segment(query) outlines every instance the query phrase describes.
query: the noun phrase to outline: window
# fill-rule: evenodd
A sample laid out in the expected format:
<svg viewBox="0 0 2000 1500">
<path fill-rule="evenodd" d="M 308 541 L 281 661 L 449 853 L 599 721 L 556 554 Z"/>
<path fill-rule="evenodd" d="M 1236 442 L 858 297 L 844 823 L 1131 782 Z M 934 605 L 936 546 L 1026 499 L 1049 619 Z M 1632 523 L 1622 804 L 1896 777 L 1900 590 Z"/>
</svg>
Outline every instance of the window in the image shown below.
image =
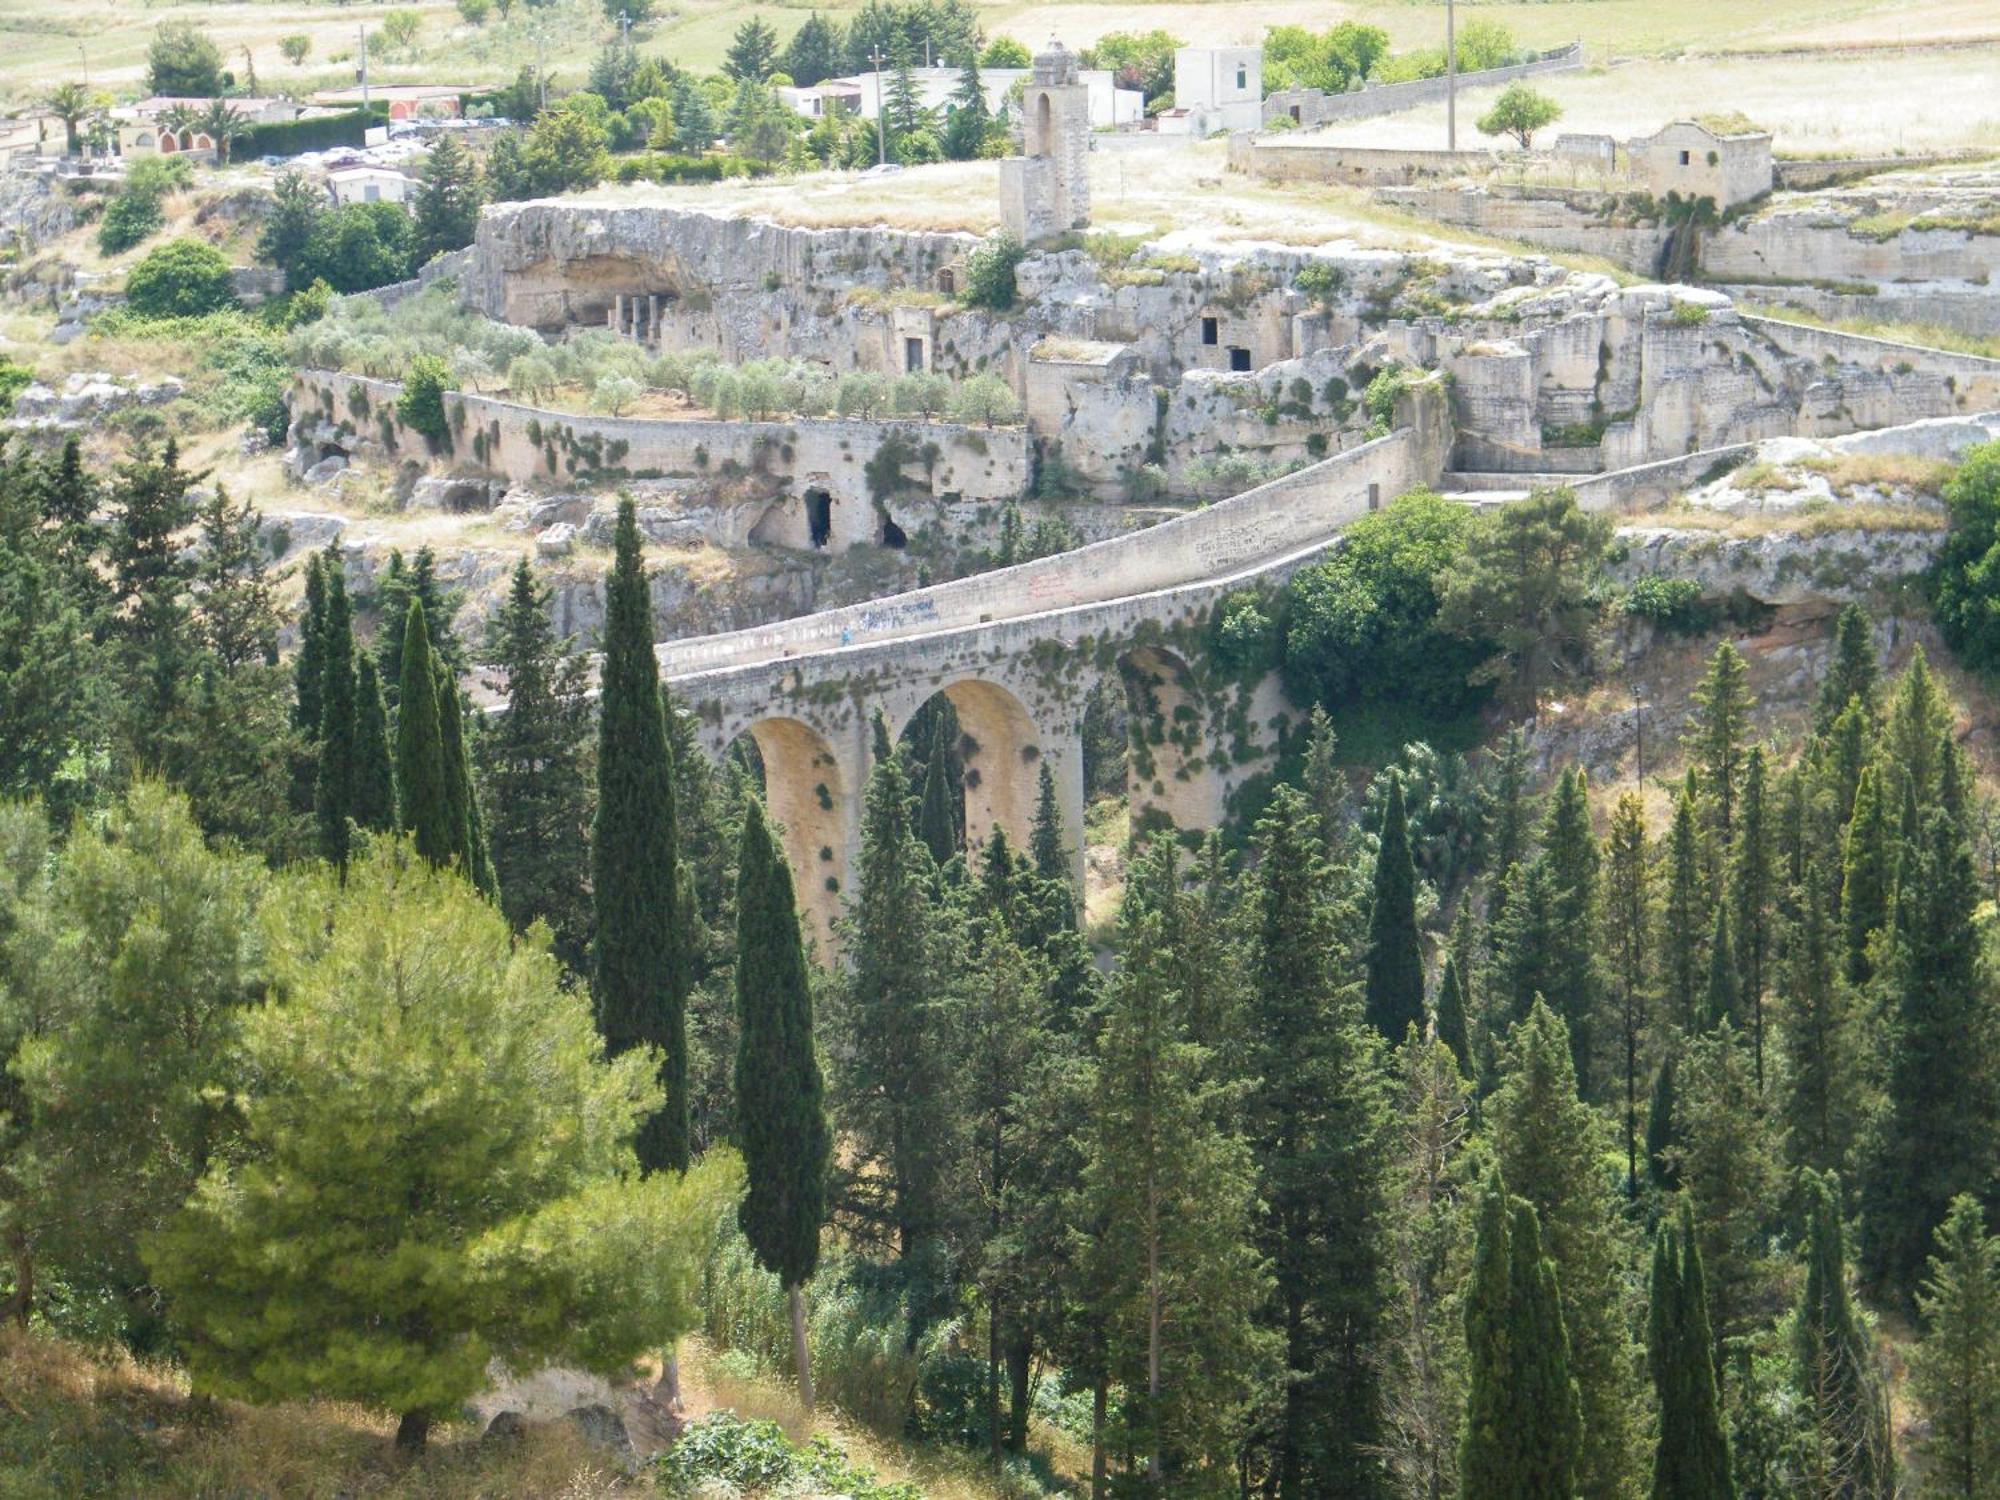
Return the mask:
<svg viewBox="0 0 2000 1500">
<path fill-rule="evenodd" d="M 1679 151 L 1679 165 L 1683 166 L 1687 166 L 1691 164 L 1691 153 L 1686 150 Z"/>
<path fill-rule="evenodd" d="M 1239 65 L 1236 70 L 1235 83 L 1236 89 L 1243 90 L 1247 88 L 1247 66 Z"/>
<path fill-rule="evenodd" d="M 831 496 L 826 490 L 814 488 L 807 491 L 804 498 L 808 527 L 808 537 L 813 549 L 824 549 L 828 544 L 831 534 Z"/>
<path fill-rule="evenodd" d="M 1294 123 L 1302 123 L 1301 107 L 1295 104 L 1290 107 L 1289 111 L 1290 117 Z"/>
<path fill-rule="evenodd" d="M 1201 320 L 1201 343 L 1206 346 L 1216 346 L 1219 342 L 1219 319 L 1212 316 L 1204 316 Z"/>
<path fill-rule="evenodd" d="M 379 201 L 381 196 L 381 190 L 379 185 L 374 183 L 368 183 L 363 185 L 363 201 L 371 203 Z"/>
<path fill-rule="evenodd" d="M 937 281 L 938 292 L 948 296 L 955 294 L 955 272 L 950 268 L 943 268 L 938 272 Z"/>
<path fill-rule="evenodd" d="M 1251 370 L 1251 353 L 1247 348 L 1231 346 L 1228 351 L 1230 370 L 1236 372 L 1247 372 Z"/>
<path fill-rule="evenodd" d="M 925 368 L 923 339 L 914 337 L 905 337 L 905 358 L 906 372 L 915 373 L 922 372 Z"/>
</svg>

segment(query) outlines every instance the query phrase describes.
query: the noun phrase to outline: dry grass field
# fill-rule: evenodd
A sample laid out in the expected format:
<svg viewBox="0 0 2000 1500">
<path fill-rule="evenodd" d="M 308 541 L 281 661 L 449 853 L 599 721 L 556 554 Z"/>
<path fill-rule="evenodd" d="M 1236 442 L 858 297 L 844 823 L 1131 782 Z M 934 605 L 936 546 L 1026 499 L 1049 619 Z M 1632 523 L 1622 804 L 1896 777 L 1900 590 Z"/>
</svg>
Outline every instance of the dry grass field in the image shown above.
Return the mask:
<svg viewBox="0 0 2000 1500">
<path fill-rule="evenodd" d="M 373 50 L 370 73 L 382 81 L 416 77 L 472 82 L 505 79 L 533 57 L 539 31 L 548 64 L 565 80 L 579 81 L 591 55 L 617 30 L 599 0 L 555 0 L 535 9 L 524 3 L 476 28 L 463 23 L 451 1 L 215 0 L 0 0 L 0 100 L 27 103 L 56 82 L 78 77 L 125 94 L 142 86 L 146 44 L 155 26 L 164 20 L 193 19 L 213 32 L 239 76 L 254 69 L 261 88 L 309 88 L 352 80 L 358 27 L 376 32 L 386 11 L 407 8 L 421 17 L 418 38 L 404 54 Z M 1593 61 L 1640 55 L 1809 47 L 1847 48 L 2000 36 L 2000 10 L 1989 0 L 1765 0 L 1749 7 L 1736 0 L 1551 0 L 1547 3 L 1464 5 L 1461 14 L 1504 22 L 1523 45 L 1546 47 L 1582 38 Z M 1039 4 L 1002 0 L 979 6 L 986 30 L 1037 46 L 1053 34 L 1081 47 L 1110 32 L 1164 28 L 1192 45 L 1255 41 L 1267 25 L 1293 23 L 1317 27 L 1352 18 L 1382 26 L 1398 48 L 1440 44 L 1443 8 L 1437 3 L 1344 3 L 1340 0 L 1196 0 L 1179 3 L 1067 0 Z M 700 70 L 718 66 L 733 29 L 752 13 L 763 16 L 784 39 L 808 16 L 810 3 L 730 3 L 726 0 L 657 0 L 655 17 L 635 33 L 643 50 Z M 310 36 L 311 52 L 301 67 L 284 62 L 277 41 L 290 33 Z M 832 0 L 818 7 L 839 16 L 859 0 Z M 1801 74 L 1802 91 L 1819 81 Z"/>
</svg>

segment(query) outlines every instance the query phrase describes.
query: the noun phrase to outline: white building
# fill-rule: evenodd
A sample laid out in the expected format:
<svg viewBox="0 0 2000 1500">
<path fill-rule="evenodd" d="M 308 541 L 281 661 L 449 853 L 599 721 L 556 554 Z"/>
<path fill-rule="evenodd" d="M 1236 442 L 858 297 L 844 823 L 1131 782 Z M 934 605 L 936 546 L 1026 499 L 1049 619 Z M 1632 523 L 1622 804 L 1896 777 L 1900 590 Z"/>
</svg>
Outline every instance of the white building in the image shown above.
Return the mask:
<svg viewBox="0 0 2000 1500">
<path fill-rule="evenodd" d="M 1262 122 L 1261 46 L 1215 48 L 1181 48 L 1176 50 L 1174 109 L 1160 118 L 1160 130 L 1197 136 L 1259 129 Z"/>
<path fill-rule="evenodd" d="M 327 186 L 336 204 L 384 202 L 402 204 L 414 196 L 419 184 L 411 175 L 396 168 L 378 165 L 357 165 L 337 168 L 326 173 Z"/>
<path fill-rule="evenodd" d="M 885 70 L 826 80 L 809 88 L 781 87 L 777 91 L 782 102 L 810 120 L 839 109 L 871 121 L 880 113 L 882 95 L 893 86 L 893 73 Z M 1099 129 L 1138 125 L 1144 118 L 1144 97 L 1140 91 L 1116 88 L 1114 74 L 1108 70 L 1081 70 L 1078 79 L 1089 91 L 1090 128 Z M 948 105 L 960 82 L 961 69 L 950 67 L 911 68 L 920 108 L 941 110 Z M 981 68 L 980 77 L 989 112 L 1002 111 L 1017 81 L 1029 79 L 1031 70 L 1015 68 Z"/>
</svg>

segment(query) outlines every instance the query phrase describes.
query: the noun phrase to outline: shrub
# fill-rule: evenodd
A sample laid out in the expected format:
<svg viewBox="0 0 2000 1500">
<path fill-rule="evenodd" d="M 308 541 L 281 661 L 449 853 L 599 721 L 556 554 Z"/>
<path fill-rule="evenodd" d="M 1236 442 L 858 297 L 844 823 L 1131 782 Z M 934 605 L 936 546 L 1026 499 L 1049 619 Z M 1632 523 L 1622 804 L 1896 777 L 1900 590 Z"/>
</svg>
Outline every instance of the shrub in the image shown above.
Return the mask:
<svg viewBox="0 0 2000 1500">
<path fill-rule="evenodd" d="M 1714 612 L 1703 604 L 1701 584 L 1695 579 L 1652 574 L 1636 580 L 1623 601 L 1623 610 L 1629 616 L 1647 620 L 1672 634 L 1695 635 L 1707 628 Z"/>
<path fill-rule="evenodd" d="M 10 414 L 20 392 L 34 381 L 32 370 L 0 357 L 0 416 Z"/>
<path fill-rule="evenodd" d="M 443 404 L 443 395 L 450 387 L 450 368 L 443 358 L 435 355 L 421 355 L 411 362 L 404 384 L 403 394 L 396 404 L 396 414 L 403 424 L 434 442 L 446 441 L 449 434 L 449 426 Z"/>
<path fill-rule="evenodd" d="M 329 115 L 250 125 L 238 139 L 232 151 L 237 159 L 252 159 L 265 155 L 291 156 L 343 146 L 359 147 L 365 144 L 365 133 L 368 128 L 382 124 L 386 117 L 386 108 L 381 106 Z"/>
<path fill-rule="evenodd" d="M 840 377 L 836 387 L 836 408 L 841 416 L 870 419 L 878 416 L 888 409 L 893 391 L 888 378 L 873 372 L 854 372 Z"/>
<path fill-rule="evenodd" d="M 986 241 L 967 258 L 962 300 L 969 305 L 1002 311 L 1012 308 L 1016 299 L 1016 268 L 1026 253 L 1019 242 L 1004 234 Z"/>
<path fill-rule="evenodd" d="M 1368 434 L 1370 438 L 1386 435 L 1392 426 L 1396 401 L 1406 387 L 1422 377 L 1420 373 L 1391 362 L 1371 379 L 1364 393 L 1363 404 L 1371 419 Z"/>
<path fill-rule="evenodd" d="M 1241 590 L 1224 597 L 1216 611 L 1211 627 L 1210 654 L 1218 668 L 1232 676 L 1261 675 L 1276 663 L 1279 643 L 1274 623 L 1264 609 L 1262 599 L 1255 591 Z"/>
<path fill-rule="evenodd" d="M 607 413 L 615 417 L 620 416 L 644 391 L 638 380 L 626 375 L 605 375 L 598 380 L 593 390 L 591 403 L 594 410 Z"/>
<path fill-rule="evenodd" d="M 945 376 L 926 372 L 912 372 L 897 378 L 893 385 L 892 399 L 895 410 L 900 413 L 928 418 L 945 408 L 952 394 L 951 382 Z"/>
<path fill-rule="evenodd" d="M 136 246 L 159 231 L 164 226 L 164 211 L 157 196 L 128 190 L 118 193 L 107 206 L 98 226 L 96 238 L 101 254 L 114 255 Z"/>
<path fill-rule="evenodd" d="M 1969 448 L 1942 488 L 1952 526 L 1931 578 L 1935 618 L 1947 641 L 1969 665 L 1989 672 L 2000 666 L 2000 441 Z"/>
<path fill-rule="evenodd" d="M 1323 262 L 1314 262 L 1302 267 L 1293 277 L 1293 286 L 1330 311 L 1347 282 L 1346 272 L 1340 268 Z"/>
<path fill-rule="evenodd" d="M 1694 302 L 1676 301 L 1671 308 L 1670 320 L 1673 326 L 1685 328 L 1702 326 L 1707 320 L 1710 311 L 1706 306 Z"/>
<path fill-rule="evenodd" d="M 180 238 L 153 249 L 127 275 L 126 290 L 129 307 L 141 316 L 154 318 L 199 316 L 237 305 L 228 261 L 217 248 L 196 239 Z"/>
</svg>

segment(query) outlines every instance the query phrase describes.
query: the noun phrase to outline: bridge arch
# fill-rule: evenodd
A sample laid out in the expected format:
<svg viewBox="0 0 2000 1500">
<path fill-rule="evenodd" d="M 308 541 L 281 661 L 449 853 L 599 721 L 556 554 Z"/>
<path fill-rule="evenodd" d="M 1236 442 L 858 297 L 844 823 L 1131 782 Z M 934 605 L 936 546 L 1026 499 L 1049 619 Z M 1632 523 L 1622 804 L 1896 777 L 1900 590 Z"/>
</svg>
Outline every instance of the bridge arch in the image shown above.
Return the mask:
<svg viewBox="0 0 2000 1500">
<path fill-rule="evenodd" d="M 997 824 L 1016 848 L 1026 848 L 1033 824 L 1043 746 L 1036 722 L 1022 701 L 1010 689 L 982 677 L 965 676 L 947 682 L 938 689 L 956 712 L 959 734 L 956 748 L 962 771 L 965 848 L 975 849 L 984 843 Z M 913 706 L 896 727 L 898 737 L 922 708 L 921 702 Z"/>
<path fill-rule="evenodd" d="M 780 829 L 781 844 L 791 868 L 799 908 L 809 937 L 816 942 L 823 962 L 833 952 L 832 925 L 846 901 L 850 855 L 858 835 L 856 812 L 858 779 L 842 763 L 831 742 L 818 730 L 794 717 L 769 717 L 753 721 L 744 732 L 754 744 L 762 767 L 766 807 Z"/>
<path fill-rule="evenodd" d="M 1128 734 L 1127 807 L 1134 832 L 1164 820 L 1181 829 L 1217 827 L 1222 819 L 1226 777 L 1214 761 L 1216 751 L 1208 728 L 1209 714 L 1187 660 L 1177 652 L 1155 644 L 1137 645 L 1119 655 L 1117 666 L 1126 691 Z"/>
</svg>

